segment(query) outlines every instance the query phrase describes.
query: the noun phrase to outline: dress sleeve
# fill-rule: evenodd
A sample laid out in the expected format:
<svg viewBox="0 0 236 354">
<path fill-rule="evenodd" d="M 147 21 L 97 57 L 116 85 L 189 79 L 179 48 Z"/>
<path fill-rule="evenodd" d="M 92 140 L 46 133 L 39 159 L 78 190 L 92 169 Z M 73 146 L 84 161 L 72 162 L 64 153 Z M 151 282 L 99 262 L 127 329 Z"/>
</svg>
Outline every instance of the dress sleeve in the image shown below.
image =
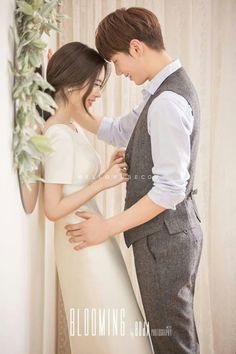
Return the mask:
<svg viewBox="0 0 236 354">
<path fill-rule="evenodd" d="M 73 139 L 69 131 L 66 130 L 65 127 L 57 125 L 58 126 L 53 126 L 48 129 L 45 134 L 49 139 L 53 152 L 46 154 L 44 164 L 44 177 L 45 183 L 66 184 L 73 184 L 74 162 L 74 156 Z"/>
</svg>

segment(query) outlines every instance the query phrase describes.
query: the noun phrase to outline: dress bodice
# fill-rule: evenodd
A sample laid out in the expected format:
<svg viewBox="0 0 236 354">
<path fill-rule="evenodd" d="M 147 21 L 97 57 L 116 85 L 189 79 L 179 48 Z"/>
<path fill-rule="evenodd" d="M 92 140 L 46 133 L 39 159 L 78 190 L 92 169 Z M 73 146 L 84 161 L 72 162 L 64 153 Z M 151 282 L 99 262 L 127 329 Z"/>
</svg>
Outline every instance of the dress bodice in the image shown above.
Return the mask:
<svg viewBox="0 0 236 354">
<path fill-rule="evenodd" d="M 51 146 L 53 150 L 52 152 L 46 155 L 44 166 L 44 178 L 46 183 L 63 184 L 63 196 L 66 196 L 78 191 L 88 185 L 99 176 L 101 166 L 100 157 L 90 142 L 82 128 L 79 124 L 74 123 L 76 127 L 76 131 L 66 124 L 54 124 L 48 128 L 45 134 L 50 140 Z M 86 210 L 97 211 L 97 206 L 94 198 L 79 209 Z"/>
</svg>

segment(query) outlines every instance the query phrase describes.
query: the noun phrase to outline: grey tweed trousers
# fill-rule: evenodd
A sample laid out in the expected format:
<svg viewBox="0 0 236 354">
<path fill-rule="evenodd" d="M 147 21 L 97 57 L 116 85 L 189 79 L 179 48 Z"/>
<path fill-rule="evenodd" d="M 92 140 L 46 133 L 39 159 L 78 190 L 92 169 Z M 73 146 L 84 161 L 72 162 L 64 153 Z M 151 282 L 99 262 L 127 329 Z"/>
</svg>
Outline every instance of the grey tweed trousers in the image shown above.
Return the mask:
<svg viewBox="0 0 236 354">
<path fill-rule="evenodd" d="M 147 321 L 150 327 L 150 334 L 155 354 L 200 354 L 198 338 L 194 319 L 193 306 L 193 301 L 196 277 L 202 249 L 202 232 L 200 223 L 191 228 L 175 234 L 170 235 L 164 223 L 162 230 L 156 232 L 133 243 L 133 247 L 136 271 L 142 299 Z"/>
</svg>

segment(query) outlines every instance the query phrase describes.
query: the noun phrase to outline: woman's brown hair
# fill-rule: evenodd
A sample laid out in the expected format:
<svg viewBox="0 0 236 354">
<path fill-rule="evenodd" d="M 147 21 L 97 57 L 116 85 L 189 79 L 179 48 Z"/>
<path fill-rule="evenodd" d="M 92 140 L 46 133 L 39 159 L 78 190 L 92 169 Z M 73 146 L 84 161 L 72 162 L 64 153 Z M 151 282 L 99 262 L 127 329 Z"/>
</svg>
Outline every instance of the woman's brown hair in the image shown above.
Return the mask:
<svg viewBox="0 0 236 354">
<path fill-rule="evenodd" d="M 108 63 L 100 56 L 98 52 L 84 44 L 77 42 L 71 42 L 66 44 L 54 53 L 48 63 L 46 76 L 47 80 L 54 88 L 56 92 L 48 92 L 54 99 L 55 93 L 59 93 L 65 102 L 67 102 L 67 97 L 64 90 L 68 88 L 74 88 L 81 89 L 88 85 L 88 87 L 82 99 L 83 105 L 87 113 L 89 113 L 85 105 L 86 100 L 93 88 L 94 84 L 102 69 L 105 68 L 105 75 L 101 86 L 104 86 L 108 78 L 109 73 L 108 67 Z M 44 118 L 46 121 L 51 114 L 44 114 Z"/>
<path fill-rule="evenodd" d="M 149 47 L 158 51 L 165 49 L 160 25 L 158 20 L 154 13 L 144 8 L 136 7 L 132 7 L 127 9 L 123 8 L 118 9 L 105 17 L 99 24 L 96 33 L 96 47 L 101 56 L 110 62 L 111 57 L 118 52 L 123 52 L 129 54 L 130 41 L 133 39 L 137 39 L 144 42 Z"/>
</svg>

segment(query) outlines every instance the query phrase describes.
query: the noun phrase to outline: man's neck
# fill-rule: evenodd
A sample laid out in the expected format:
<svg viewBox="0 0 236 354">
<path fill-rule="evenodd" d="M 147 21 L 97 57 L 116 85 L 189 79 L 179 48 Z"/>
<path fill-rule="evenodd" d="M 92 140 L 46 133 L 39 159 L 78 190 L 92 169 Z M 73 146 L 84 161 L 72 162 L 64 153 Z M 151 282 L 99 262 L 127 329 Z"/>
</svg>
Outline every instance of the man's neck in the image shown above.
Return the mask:
<svg viewBox="0 0 236 354">
<path fill-rule="evenodd" d="M 150 81 L 165 67 L 173 61 L 166 51 L 157 52 L 157 51 L 152 50 L 147 54 L 148 58 L 149 65 L 148 66 L 148 80 Z"/>
</svg>

